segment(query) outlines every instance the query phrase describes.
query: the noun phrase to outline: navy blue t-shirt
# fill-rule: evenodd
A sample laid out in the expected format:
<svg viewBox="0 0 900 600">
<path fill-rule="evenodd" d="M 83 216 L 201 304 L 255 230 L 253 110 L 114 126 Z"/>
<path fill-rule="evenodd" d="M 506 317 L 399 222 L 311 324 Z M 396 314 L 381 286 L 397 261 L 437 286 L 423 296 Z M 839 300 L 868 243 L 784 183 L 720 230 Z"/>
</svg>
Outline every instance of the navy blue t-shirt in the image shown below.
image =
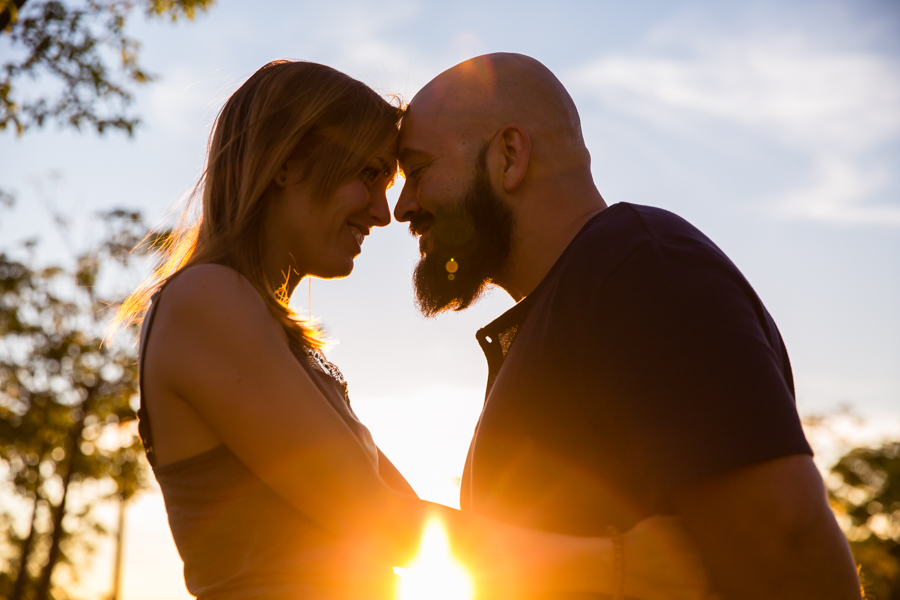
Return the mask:
<svg viewBox="0 0 900 600">
<path fill-rule="evenodd" d="M 477 334 L 490 366 L 485 406 L 469 452 L 461 488 L 461 507 L 507 522 L 575 535 L 602 535 L 609 524 L 625 530 L 647 515 L 671 512 L 667 497 L 676 486 L 720 471 L 793 454 L 811 454 L 796 410 L 790 361 L 774 321 L 742 274 L 708 238 L 680 217 L 660 209 L 623 203 L 604 209 L 585 225 L 534 292 Z"/>
</svg>

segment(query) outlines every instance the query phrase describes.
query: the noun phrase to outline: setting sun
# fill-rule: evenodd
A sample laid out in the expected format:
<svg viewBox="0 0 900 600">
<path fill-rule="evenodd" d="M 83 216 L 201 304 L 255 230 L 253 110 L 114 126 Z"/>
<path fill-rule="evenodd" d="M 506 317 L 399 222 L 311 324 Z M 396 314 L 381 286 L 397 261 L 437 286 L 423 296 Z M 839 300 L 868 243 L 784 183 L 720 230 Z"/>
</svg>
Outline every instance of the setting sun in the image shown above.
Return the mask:
<svg viewBox="0 0 900 600">
<path fill-rule="evenodd" d="M 473 588 L 471 580 L 464 567 L 452 556 L 445 530 L 440 522 L 436 519 L 429 522 L 423 534 L 422 542 L 418 555 L 406 568 L 395 567 L 394 572 L 401 577 L 398 588 L 398 600 L 470 600 L 473 596 Z"/>
</svg>

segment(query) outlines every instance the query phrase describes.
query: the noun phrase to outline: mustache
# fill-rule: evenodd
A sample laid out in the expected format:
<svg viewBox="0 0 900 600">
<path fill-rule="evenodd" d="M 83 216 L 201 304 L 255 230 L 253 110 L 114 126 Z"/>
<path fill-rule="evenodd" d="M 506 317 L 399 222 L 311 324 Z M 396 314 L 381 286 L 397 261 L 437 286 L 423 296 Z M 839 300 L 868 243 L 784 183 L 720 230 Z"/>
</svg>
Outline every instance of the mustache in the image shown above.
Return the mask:
<svg viewBox="0 0 900 600">
<path fill-rule="evenodd" d="M 425 211 L 420 211 L 413 216 L 410 220 L 409 225 L 410 234 L 415 236 L 420 235 L 422 230 L 431 225 L 434 221 L 434 216 L 432 213 Z"/>
</svg>

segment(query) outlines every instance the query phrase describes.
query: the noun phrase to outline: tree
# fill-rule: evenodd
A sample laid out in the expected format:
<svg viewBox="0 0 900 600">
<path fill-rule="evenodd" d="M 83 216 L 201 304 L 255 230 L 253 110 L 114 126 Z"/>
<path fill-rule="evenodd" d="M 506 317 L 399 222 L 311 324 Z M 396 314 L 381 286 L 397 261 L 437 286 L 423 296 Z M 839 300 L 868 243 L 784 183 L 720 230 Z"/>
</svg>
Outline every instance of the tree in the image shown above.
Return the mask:
<svg viewBox="0 0 900 600">
<path fill-rule="evenodd" d="M 54 594 L 53 584 L 58 565 L 74 565 L 88 557 L 92 539 L 105 531 L 83 498 L 117 497 L 122 503 L 142 487 L 138 441 L 126 426 L 134 417 L 129 401 L 136 393 L 136 365 L 133 348 L 103 346 L 98 342 L 106 303 L 97 292 L 100 273 L 111 262 L 127 265 L 130 251 L 145 233 L 138 214 L 114 210 L 103 217 L 112 228 L 104 244 L 81 256 L 74 271 L 58 267 L 38 268 L 0 253 L 0 499 L 13 498 L 18 507 L 0 501 L 0 598 L 44 600 Z M 139 42 L 127 35 L 126 22 L 137 8 L 151 18 L 191 19 L 211 6 L 215 0 L 0 0 L 0 131 L 12 130 L 18 135 L 53 122 L 80 130 L 84 125 L 100 134 L 112 129 L 132 135 L 140 120 L 128 111 L 134 88 L 155 78 L 138 63 Z M 0 188 L 0 208 L 13 206 L 14 196 Z M 24 528 L 15 526 L 20 512 L 30 515 Z M 81 496 L 80 507 L 72 499 Z"/>
<path fill-rule="evenodd" d="M 102 344 L 110 304 L 100 294 L 102 272 L 130 268 L 133 256 L 129 252 L 146 234 L 139 214 L 114 210 L 101 216 L 108 227 L 103 243 L 78 257 L 74 270 L 55 266 L 39 269 L 0 253 L 0 462 L 4 497 L 2 518 L 8 526 L 0 529 L 0 559 L 5 563 L 0 570 L 0 598 L 42 600 L 60 596 L 54 588 L 62 564 L 77 579 L 77 567 L 87 564 L 96 537 L 106 533 L 93 508 L 107 500 L 125 501 L 143 487 L 145 478 L 139 460 L 141 449 L 134 425 L 133 401 L 137 393 L 137 371 L 134 343 Z M 24 528 L 17 515 L 30 508 Z"/>
<path fill-rule="evenodd" d="M 126 111 L 132 97 L 132 86 L 145 84 L 154 78 L 138 64 L 139 42 L 127 35 L 126 25 L 133 10 L 139 5 L 148 17 L 168 18 L 173 22 L 183 18 L 193 19 L 197 12 L 207 10 L 214 0 L 0 0 L 0 41 L 9 48 L 3 53 L 7 58 L 0 71 L 0 131 L 11 127 L 19 136 L 32 127 L 42 127 L 50 120 L 79 129 L 85 124 L 102 134 L 108 129 L 117 129 L 131 135 L 140 120 Z M 36 80 L 41 84 L 32 98 L 20 99 L 25 80 Z"/>
<path fill-rule="evenodd" d="M 875 600 L 900 600 L 900 442 L 891 442 L 876 448 L 856 448 L 844 455 L 832 469 L 827 481 L 833 509 L 850 542 L 851 548 L 861 571 L 866 597 Z"/>
</svg>

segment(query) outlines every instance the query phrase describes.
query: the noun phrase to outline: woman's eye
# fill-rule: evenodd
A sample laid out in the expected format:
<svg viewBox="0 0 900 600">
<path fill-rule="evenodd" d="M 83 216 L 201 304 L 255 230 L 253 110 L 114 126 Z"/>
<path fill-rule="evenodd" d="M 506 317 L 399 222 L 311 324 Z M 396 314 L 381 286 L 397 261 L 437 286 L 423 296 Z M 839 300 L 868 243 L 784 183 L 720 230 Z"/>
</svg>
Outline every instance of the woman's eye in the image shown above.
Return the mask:
<svg viewBox="0 0 900 600">
<path fill-rule="evenodd" d="M 371 184 L 375 182 L 381 174 L 380 169 L 375 167 L 367 167 L 362 170 L 361 176 L 365 183 Z"/>
<path fill-rule="evenodd" d="M 397 177 L 397 171 L 389 167 L 384 170 L 382 175 L 387 178 L 388 183 L 386 189 L 391 189 L 396 181 Z"/>
</svg>

